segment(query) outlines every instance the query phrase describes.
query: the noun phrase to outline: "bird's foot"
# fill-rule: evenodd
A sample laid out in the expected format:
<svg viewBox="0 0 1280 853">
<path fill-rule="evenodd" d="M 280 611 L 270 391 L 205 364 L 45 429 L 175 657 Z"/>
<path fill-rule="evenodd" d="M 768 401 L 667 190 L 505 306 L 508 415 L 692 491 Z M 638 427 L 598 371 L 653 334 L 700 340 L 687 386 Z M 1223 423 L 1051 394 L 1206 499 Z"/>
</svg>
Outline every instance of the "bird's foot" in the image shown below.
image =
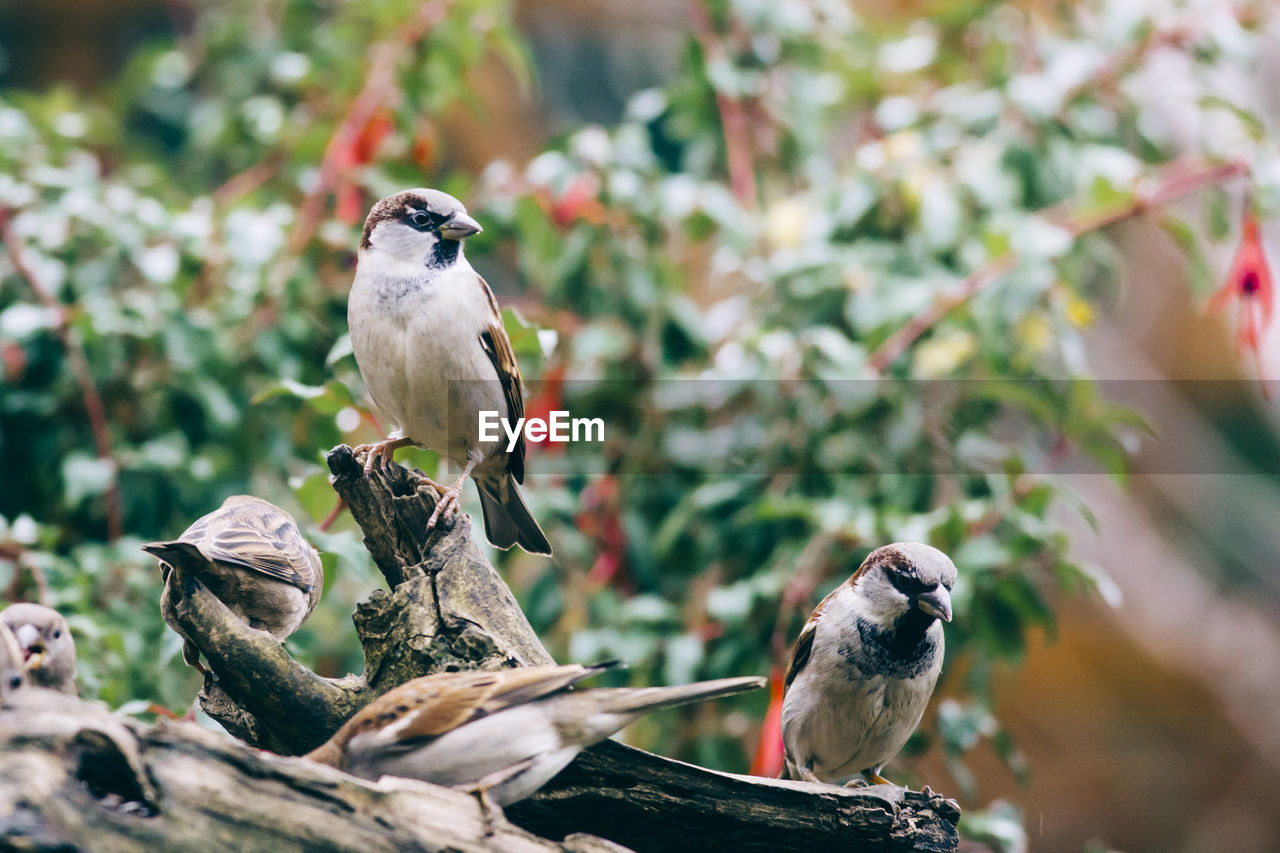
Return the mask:
<svg viewBox="0 0 1280 853">
<path fill-rule="evenodd" d="M 357 462 L 364 455 L 363 469 L 365 477 L 369 476 L 375 468 L 380 468 L 384 467 L 393 460 L 395 450 L 413 443 L 409 438 L 394 435 L 375 443 L 359 445 L 352 449 Z"/>
<path fill-rule="evenodd" d="M 801 765 L 797 767 L 798 776 L 800 780 L 816 784 L 825 784 L 822 780 L 818 778 L 811 768 L 807 766 Z"/>
<path fill-rule="evenodd" d="M 895 785 L 874 771 L 866 771 L 863 777 L 856 777 L 852 780 L 846 783 L 846 787 L 869 787 L 873 785 Z"/>
<path fill-rule="evenodd" d="M 428 531 L 434 529 L 440 520 L 447 520 L 455 516 L 459 510 L 463 483 L 463 478 L 441 490 L 438 484 L 433 484 L 438 490 L 436 504 L 426 526 Z"/>
<path fill-rule="evenodd" d="M 429 477 L 414 470 L 410 472 L 410 476 L 413 480 L 415 484 L 415 489 L 418 493 L 423 494 L 429 493 L 433 504 L 437 503 L 442 499 L 446 492 L 448 487 L 442 485 Z"/>
<path fill-rule="evenodd" d="M 426 525 L 427 531 L 433 530 L 439 520 L 449 518 L 456 515 L 460 507 L 460 500 L 464 483 L 480 460 L 472 458 L 464 467 L 461 474 L 455 482 L 443 490 Z"/>
<path fill-rule="evenodd" d="M 489 796 L 490 786 L 483 780 L 469 791 L 478 801 L 485 838 L 492 838 L 496 833 L 496 822 L 499 817 L 506 819 L 501 809 Z"/>
</svg>

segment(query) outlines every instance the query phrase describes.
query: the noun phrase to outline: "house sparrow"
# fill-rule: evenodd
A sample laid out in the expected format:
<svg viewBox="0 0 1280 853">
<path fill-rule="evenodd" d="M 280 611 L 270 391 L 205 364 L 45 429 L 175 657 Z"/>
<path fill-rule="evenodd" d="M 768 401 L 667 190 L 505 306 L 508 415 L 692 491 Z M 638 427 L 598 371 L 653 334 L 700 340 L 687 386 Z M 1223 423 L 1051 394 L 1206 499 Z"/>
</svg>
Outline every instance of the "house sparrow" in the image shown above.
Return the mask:
<svg viewBox="0 0 1280 853">
<path fill-rule="evenodd" d="M 952 620 L 950 592 L 957 570 L 945 553 L 922 543 L 897 543 L 874 550 L 850 579 L 824 598 L 802 628 L 786 675 L 781 720 L 786 765 L 783 778 L 842 784 L 861 776 L 876 784 L 887 783 L 879 774 L 882 767 L 899 751 L 920 722 L 941 669 L 945 646 L 941 621 Z"/>
<path fill-rule="evenodd" d="M 531 795 L 563 769 L 584 748 L 605 739 L 651 710 L 758 689 L 766 680 L 758 677 L 729 678 L 672 687 L 569 689 L 575 683 L 616 665 L 551 665 L 500 670 L 442 673 L 412 680 L 384 694 L 345 723 L 330 740 L 305 757 L 371 780 L 389 774 L 477 791 L 489 802 L 503 806 Z"/>
<path fill-rule="evenodd" d="M 526 552 L 551 555 L 550 544 L 522 500 L 517 484 L 523 482 L 525 446 L 523 434 L 510 454 L 500 429 L 498 441 L 480 442 L 479 412 L 494 411 L 512 425 L 523 417 L 522 378 L 493 293 L 463 255 L 462 241 L 483 230 L 455 198 L 433 189 L 410 189 L 385 198 L 374 205 L 365 223 L 348 308 L 351 343 L 363 379 L 376 406 L 396 423 L 398 430 L 382 441 L 355 449 L 365 455 L 365 474 L 387 461 L 398 447 L 415 444 L 441 453 L 462 466 L 462 475 L 448 488 L 424 480 L 439 495 L 427 529 L 457 511 L 464 482 L 471 475 L 479 489 L 487 539 L 501 550 L 518 543 Z"/>
<path fill-rule="evenodd" d="M 191 573 L 227 606 L 253 628 L 266 631 L 281 641 L 295 631 L 313 610 L 322 594 L 323 572 L 318 552 L 304 539 L 291 514 L 268 502 L 252 496 L 239 495 L 227 498 L 220 508 L 198 519 L 176 541 L 145 544 L 142 549 L 159 559 L 165 585 L 160 606 L 166 622 L 179 634 L 183 634 L 173 615 L 179 582 L 173 570 Z M 199 662 L 199 649 L 184 634 L 183 660 L 205 674 L 207 671 Z"/>
<path fill-rule="evenodd" d="M 23 657 L 23 665 L 28 683 L 76 695 L 78 691 L 75 683 L 76 663 L 75 644 L 66 621 L 56 610 L 35 603 L 16 603 L 0 611 L 0 621 L 11 630 Z"/>
<path fill-rule="evenodd" d="M 4 702 L 11 693 L 24 685 L 26 680 L 24 665 L 24 654 L 13 632 L 0 620 L 0 705 Z"/>
</svg>

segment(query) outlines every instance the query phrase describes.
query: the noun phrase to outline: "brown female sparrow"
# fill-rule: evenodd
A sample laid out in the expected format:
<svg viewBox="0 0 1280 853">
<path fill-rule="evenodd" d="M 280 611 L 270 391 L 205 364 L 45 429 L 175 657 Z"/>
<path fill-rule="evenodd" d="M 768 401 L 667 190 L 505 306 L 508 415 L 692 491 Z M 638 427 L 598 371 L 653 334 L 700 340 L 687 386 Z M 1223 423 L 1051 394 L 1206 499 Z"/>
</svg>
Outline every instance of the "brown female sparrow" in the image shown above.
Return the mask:
<svg viewBox="0 0 1280 853">
<path fill-rule="evenodd" d="M 900 750 L 920 722 L 943 664 L 944 638 L 940 621 L 952 620 L 950 592 L 957 570 L 945 553 L 922 543 L 897 543 L 874 550 L 849 580 L 823 598 L 801 631 L 787 673 L 782 712 L 782 732 L 785 751 L 785 778 L 841 784 L 863 777 L 876 784 L 886 783 L 879 770 Z"/>
<path fill-rule="evenodd" d="M 220 508 L 198 519 L 176 541 L 150 543 L 141 547 L 159 559 L 165 584 L 160 606 L 167 624 L 184 637 L 183 659 L 203 673 L 208 672 L 199 662 L 199 649 L 182 631 L 173 615 L 176 592 L 181 586 L 174 570 L 190 573 L 251 627 L 268 632 L 281 641 L 295 631 L 319 602 L 323 585 L 323 571 L 317 551 L 304 539 L 291 514 L 268 502 L 252 496 L 239 495 L 227 498 Z"/>
<path fill-rule="evenodd" d="M 24 685 L 26 680 L 24 665 L 24 654 L 11 630 L 0 620 L 0 705 L 4 702 L 11 693 Z"/>
<path fill-rule="evenodd" d="M 480 441 L 480 411 L 492 411 L 512 425 L 524 416 L 521 375 L 493 293 L 464 257 L 462 241 L 482 230 L 457 199 L 432 189 L 412 189 L 384 198 L 373 206 L 364 226 L 355 278 L 349 298 L 348 317 L 353 352 L 373 403 L 399 427 L 388 439 L 355 450 L 366 455 L 365 473 L 389 460 L 398 447 L 414 444 L 439 452 L 462 466 L 461 476 L 447 488 L 423 481 L 439 495 L 427 528 L 457 512 L 464 481 L 471 475 L 479 489 L 487 539 L 501 550 L 518 543 L 526 552 L 551 555 L 550 544 L 523 502 L 517 484 L 523 482 L 525 446 L 523 434 L 510 454 L 500 429 L 497 441 Z"/>
<path fill-rule="evenodd" d="M 305 757 L 374 781 L 384 775 L 400 776 L 477 791 L 490 802 L 503 806 L 531 795 L 563 769 L 584 748 L 605 739 L 651 710 L 758 689 L 766 680 L 758 677 L 729 678 L 671 687 L 570 689 L 571 685 L 617 664 L 585 666 L 575 664 L 436 674 L 412 680 L 384 694 L 345 723 L 330 740 Z"/>
<path fill-rule="evenodd" d="M 16 603 L 0 611 L 0 621 L 12 632 L 23 658 L 23 665 L 28 683 L 75 695 L 79 692 L 75 684 L 76 656 L 74 640 L 65 619 L 56 610 L 36 603 Z"/>
</svg>

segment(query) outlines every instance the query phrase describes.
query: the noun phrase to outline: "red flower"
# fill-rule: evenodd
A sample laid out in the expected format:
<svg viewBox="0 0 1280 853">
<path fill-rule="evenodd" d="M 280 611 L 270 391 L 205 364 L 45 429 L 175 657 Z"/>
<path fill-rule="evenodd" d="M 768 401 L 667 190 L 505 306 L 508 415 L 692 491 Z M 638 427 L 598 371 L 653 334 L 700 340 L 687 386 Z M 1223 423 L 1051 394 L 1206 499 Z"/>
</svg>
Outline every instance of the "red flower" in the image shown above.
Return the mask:
<svg viewBox="0 0 1280 853">
<path fill-rule="evenodd" d="M 579 530 L 591 540 L 596 550 L 596 557 L 587 576 L 588 583 L 611 586 L 628 596 L 635 593 L 626 564 L 627 537 L 621 514 L 621 488 L 616 476 L 605 474 L 588 485 L 581 493 L 581 509 L 576 519 Z"/>
<path fill-rule="evenodd" d="M 580 219 L 597 226 L 605 221 L 607 211 L 599 200 L 600 182 L 592 173 L 581 173 L 573 178 L 558 197 L 553 197 L 550 191 L 544 189 L 537 193 L 537 199 L 559 229 L 567 229 Z"/>
<path fill-rule="evenodd" d="M 333 152 L 338 174 L 338 184 L 335 190 L 336 199 L 335 215 L 341 222 L 354 223 L 360 220 L 365 210 L 364 198 L 352 172 L 356 168 L 373 162 L 383 142 L 395 130 L 390 111 L 383 109 L 376 113 L 361 127 L 357 133 L 339 141 L 339 147 Z"/>
<path fill-rule="evenodd" d="M 536 387 L 531 393 L 525 405 L 525 416 L 529 419 L 538 418 L 549 422 L 552 411 L 564 411 L 563 395 L 567 366 L 562 361 L 546 370 Z M 538 446 L 540 451 L 553 456 L 565 453 L 564 443 L 550 442 L 548 437 L 540 441 L 526 440 L 529 444 Z"/>
<path fill-rule="evenodd" d="M 1258 355 L 1262 333 L 1271 321 L 1274 300 L 1272 277 L 1263 249 L 1258 221 L 1254 212 L 1246 206 L 1242 219 L 1242 235 L 1240 244 L 1223 285 L 1211 299 L 1210 306 L 1211 310 L 1225 310 L 1232 300 L 1238 300 L 1238 320 L 1237 339 L 1240 351 L 1249 350 Z"/>
<path fill-rule="evenodd" d="M 781 774 L 784 764 L 784 748 L 781 731 L 781 715 L 784 690 L 784 680 L 781 668 L 775 665 L 770 672 L 770 702 L 761 730 L 754 758 L 749 772 L 753 775 L 776 778 Z"/>
</svg>

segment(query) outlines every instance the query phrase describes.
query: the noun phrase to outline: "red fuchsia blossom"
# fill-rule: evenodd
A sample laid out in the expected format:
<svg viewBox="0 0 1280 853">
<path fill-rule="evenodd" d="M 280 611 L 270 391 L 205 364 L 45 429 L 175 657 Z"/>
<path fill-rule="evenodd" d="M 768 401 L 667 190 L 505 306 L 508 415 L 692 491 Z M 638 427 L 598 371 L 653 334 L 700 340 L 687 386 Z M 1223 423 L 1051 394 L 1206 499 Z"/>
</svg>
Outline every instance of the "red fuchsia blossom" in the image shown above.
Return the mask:
<svg viewBox="0 0 1280 853">
<path fill-rule="evenodd" d="M 1263 248 L 1258 220 L 1255 213 L 1247 206 L 1242 217 L 1242 235 L 1240 244 L 1223 285 L 1214 295 L 1210 303 L 1211 310 L 1222 311 L 1234 300 L 1238 303 L 1238 317 L 1237 340 L 1241 351 L 1249 350 L 1258 357 L 1262 333 L 1271 321 L 1274 301 L 1272 276 Z"/>
</svg>

